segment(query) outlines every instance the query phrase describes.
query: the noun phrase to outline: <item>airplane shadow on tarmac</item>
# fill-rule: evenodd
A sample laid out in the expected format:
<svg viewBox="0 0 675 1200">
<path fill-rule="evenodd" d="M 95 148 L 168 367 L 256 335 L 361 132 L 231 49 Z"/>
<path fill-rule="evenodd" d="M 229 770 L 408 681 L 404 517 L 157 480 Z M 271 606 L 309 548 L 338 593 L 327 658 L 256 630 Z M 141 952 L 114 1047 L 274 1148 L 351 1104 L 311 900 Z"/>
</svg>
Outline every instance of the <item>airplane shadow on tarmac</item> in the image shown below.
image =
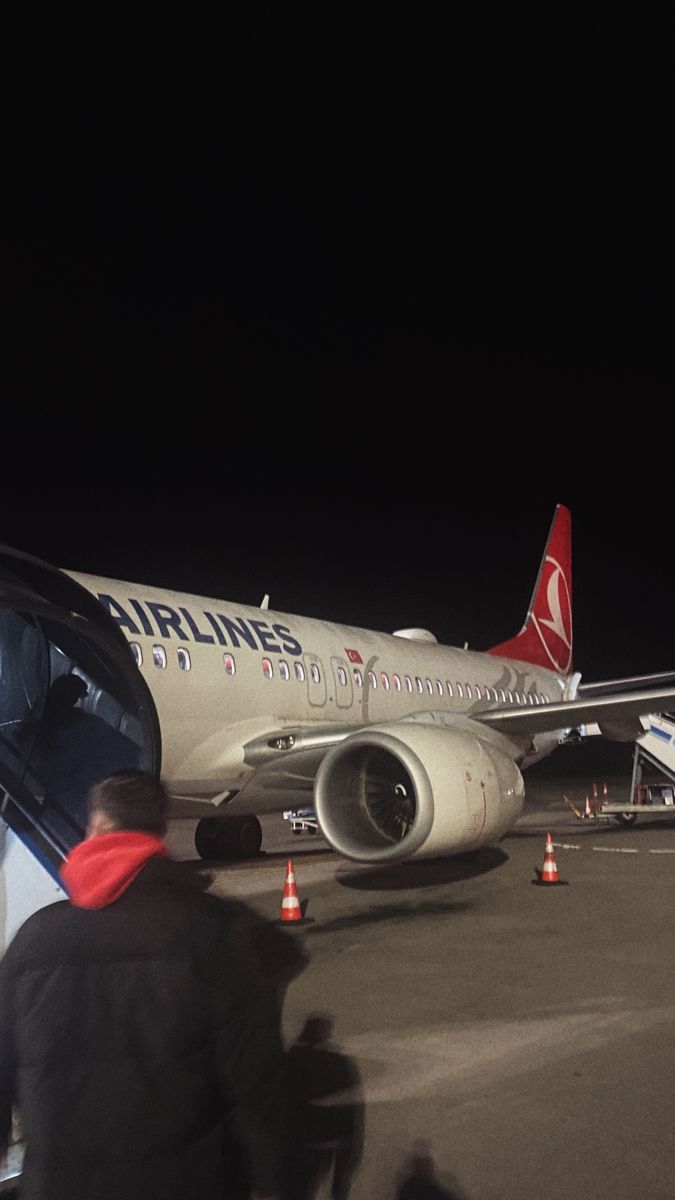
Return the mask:
<svg viewBox="0 0 675 1200">
<path fill-rule="evenodd" d="M 498 847 L 485 847 L 475 853 L 442 859 L 412 860 L 398 864 L 356 870 L 340 869 L 336 875 L 336 880 L 340 885 L 358 890 L 390 890 L 398 892 L 413 889 L 419 889 L 457 882 L 485 874 L 503 865 L 508 859 L 508 855 Z"/>
</svg>

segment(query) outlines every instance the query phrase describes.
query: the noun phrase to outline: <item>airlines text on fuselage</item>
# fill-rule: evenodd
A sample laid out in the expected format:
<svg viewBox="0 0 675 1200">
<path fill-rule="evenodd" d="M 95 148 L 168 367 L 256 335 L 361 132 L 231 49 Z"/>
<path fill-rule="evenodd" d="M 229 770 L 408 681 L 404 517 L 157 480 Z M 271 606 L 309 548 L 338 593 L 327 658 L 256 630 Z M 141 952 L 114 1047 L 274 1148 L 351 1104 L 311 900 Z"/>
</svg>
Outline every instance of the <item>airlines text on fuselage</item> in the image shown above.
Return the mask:
<svg viewBox="0 0 675 1200">
<path fill-rule="evenodd" d="M 145 635 L 169 639 L 176 637 L 183 641 L 234 647 L 247 646 L 256 651 L 261 649 L 267 653 L 287 654 L 297 656 L 302 654 L 302 646 L 287 627 L 279 623 L 270 624 L 262 620 L 232 616 L 206 610 L 192 612 L 185 607 L 175 608 L 162 603 L 127 598 L 123 604 L 109 594 L 99 593 L 98 599 L 121 628 L 136 636 Z"/>
</svg>

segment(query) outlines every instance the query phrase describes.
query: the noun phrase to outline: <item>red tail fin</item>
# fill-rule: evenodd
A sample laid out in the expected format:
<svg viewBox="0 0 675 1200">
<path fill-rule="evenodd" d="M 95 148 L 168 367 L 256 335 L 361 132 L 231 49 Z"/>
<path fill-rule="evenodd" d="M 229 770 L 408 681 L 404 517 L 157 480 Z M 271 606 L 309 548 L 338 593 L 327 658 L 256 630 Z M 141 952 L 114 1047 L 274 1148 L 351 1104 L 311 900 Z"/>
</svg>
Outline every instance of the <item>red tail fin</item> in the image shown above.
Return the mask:
<svg viewBox="0 0 675 1200">
<path fill-rule="evenodd" d="M 572 583 L 571 560 L 571 513 L 564 505 L 557 505 L 524 627 L 516 637 L 491 649 L 489 653 L 547 667 L 568 675 L 572 670 Z"/>
</svg>

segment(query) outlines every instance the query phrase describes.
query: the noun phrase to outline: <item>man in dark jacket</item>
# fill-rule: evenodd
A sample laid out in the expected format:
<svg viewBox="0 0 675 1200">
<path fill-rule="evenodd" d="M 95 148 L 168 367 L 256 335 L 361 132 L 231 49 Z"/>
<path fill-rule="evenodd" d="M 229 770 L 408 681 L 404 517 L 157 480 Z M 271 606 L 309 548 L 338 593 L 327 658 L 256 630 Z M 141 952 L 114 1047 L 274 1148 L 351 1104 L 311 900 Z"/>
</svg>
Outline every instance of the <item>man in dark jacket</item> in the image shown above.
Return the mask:
<svg viewBox="0 0 675 1200">
<path fill-rule="evenodd" d="M 170 860 L 163 841 L 167 796 L 159 784 L 139 771 L 114 774 L 91 791 L 88 838 L 71 852 L 61 874 L 70 899 L 39 910 L 20 929 L 0 964 L 0 1150 L 8 1143 L 12 1104 L 18 1104 L 26 1152 L 20 1200 L 221 1200 L 240 1195 L 276 1200 L 281 1149 L 279 1132 L 282 1053 L 274 996 L 262 977 L 255 954 L 224 902 L 184 884 L 179 865 Z M 237 1191 L 243 1176 L 249 1181 L 244 1192 Z"/>
</svg>

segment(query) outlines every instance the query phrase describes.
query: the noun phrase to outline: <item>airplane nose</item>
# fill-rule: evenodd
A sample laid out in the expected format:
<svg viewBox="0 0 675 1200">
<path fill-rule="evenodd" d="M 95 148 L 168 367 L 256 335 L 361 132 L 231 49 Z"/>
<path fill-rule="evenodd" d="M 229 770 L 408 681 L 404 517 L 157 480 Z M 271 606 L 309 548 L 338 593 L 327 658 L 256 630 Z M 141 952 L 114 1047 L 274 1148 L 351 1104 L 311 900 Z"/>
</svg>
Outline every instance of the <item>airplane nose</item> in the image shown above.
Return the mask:
<svg viewBox="0 0 675 1200">
<path fill-rule="evenodd" d="M 0 805 L 4 821 L 56 868 L 74 845 L 83 838 L 86 825 L 86 799 L 91 786 L 114 771 L 132 767 L 158 774 L 160 765 L 160 734 L 154 703 L 122 635 L 106 612 L 88 592 L 57 569 L 8 549 L 0 547 Z"/>
</svg>

